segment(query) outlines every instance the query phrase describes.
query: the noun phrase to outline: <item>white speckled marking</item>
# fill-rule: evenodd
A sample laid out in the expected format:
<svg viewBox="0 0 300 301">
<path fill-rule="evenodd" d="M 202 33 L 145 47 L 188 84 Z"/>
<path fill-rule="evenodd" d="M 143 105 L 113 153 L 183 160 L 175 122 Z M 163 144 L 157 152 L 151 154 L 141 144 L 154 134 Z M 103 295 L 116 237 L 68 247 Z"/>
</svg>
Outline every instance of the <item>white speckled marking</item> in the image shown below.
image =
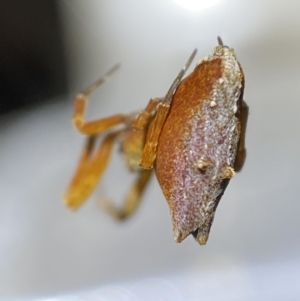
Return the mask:
<svg viewBox="0 0 300 301">
<path fill-rule="evenodd" d="M 210 107 L 215 107 L 217 105 L 216 100 L 215 102 L 214 100 L 210 102 Z"/>
</svg>

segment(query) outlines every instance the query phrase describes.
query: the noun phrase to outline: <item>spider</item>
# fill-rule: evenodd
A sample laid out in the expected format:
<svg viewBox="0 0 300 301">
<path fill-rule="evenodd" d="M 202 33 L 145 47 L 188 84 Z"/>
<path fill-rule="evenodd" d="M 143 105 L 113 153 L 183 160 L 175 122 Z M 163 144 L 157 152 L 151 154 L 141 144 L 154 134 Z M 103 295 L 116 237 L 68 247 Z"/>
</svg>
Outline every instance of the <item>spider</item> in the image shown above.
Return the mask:
<svg viewBox="0 0 300 301">
<path fill-rule="evenodd" d="M 75 97 L 74 115 L 72 119 L 75 129 L 88 137 L 82 152 L 77 169 L 64 196 L 64 201 L 68 207 L 76 209 L 90 196 L 106 169 L 110 159 L 114 143 L 119 141 L 127 166 L 138 176 L 126 195 L 122 208 L 118 208 L 108 201 L 104 204 L 107 212 L 118 219 L 124 219 L 130 216 L 138 206 L 154 169 L 158 181 L 169 206 L 173 224 L 174 240 L 180 243 L 191 233 L 201 245 L 206 244 L 218 204 L 230 180 L 236 172 L 241 170 L 246 157 L 245 136 L 248 112 L 248 106 L 243 100 L 244 84 L 245 86 L 244 74 L 233 49 L 223 45 L 222 39 L 218 37 L 218 44 L 210 54 L 199 62 L 192 73 L 183 79 L 186 72 L 198 51 L 195 49 L 171 85 L 165 97 L 150 99 L 145 109 L 139 113 L 129 114 L 119 114 L 93 121 L 85 121 L 84 116 L 86 103 L 90 94 L 110 77 L 119 66 L 115 66 L 96 82 Z M 95 151 L 95 141 L 100 133 L 103 137 L 100 146 Z"/>
</svg>

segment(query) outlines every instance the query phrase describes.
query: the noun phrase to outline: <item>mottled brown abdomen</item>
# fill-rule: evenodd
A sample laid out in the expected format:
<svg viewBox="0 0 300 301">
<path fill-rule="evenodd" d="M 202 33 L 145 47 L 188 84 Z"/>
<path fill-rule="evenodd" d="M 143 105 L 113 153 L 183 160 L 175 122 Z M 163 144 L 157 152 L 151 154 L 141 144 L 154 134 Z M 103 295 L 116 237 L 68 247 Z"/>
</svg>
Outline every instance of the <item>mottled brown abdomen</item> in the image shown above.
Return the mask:
<svg viewBox="0 0 300 301">
<path fill-rule="evenodd" d="M 226 48 L 216 48 L 216 51 L 222 51 L 222 55 L 215 53 L 202 61 L 188 77 L 182 81 L 173 98 L 169 114 L 162 129 L 158 144 L 155 169 L 158 181 L 168 202 L 172 216 L 175 241 L 180 242 L 189 234 L 195 232 L 198 228 L 200 235 L 200 243 L 206 241 L 218 200 L 226 187 L 223 179 L 229 179 L 234 175 L 233 166 L 236 155 L 240 133 L 240 123 L 236 115 L 240 105 L 240 100 L 242 91 L 243 75 L 234 55 Z"/>
</svg>

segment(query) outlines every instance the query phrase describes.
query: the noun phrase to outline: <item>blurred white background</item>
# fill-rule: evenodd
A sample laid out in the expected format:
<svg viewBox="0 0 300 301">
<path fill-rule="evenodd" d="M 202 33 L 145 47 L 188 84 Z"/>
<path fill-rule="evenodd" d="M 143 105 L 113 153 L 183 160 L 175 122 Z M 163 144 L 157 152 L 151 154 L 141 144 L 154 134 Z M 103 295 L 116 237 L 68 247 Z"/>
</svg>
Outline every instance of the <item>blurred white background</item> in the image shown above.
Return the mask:
<svg viewBox="0 0 300 301">
<path fill-rule="evenodd" d="M 8 115 L 1 120 L 0 139 L 0 194 L 0 299 L 50 298 L 46 300 L 291 300 L 299 300 L 300 258 L 300 208 L 298 187 L 300 159 L 299 117 L 300 107 L 300 2 L 291 0 L 283 1 L 259 0 L 223 0 L 203 10 L 187 9 L 172 0 L 141 1 L 137 0 L 61 0 L 60 5 L 72 92 L 67 103 L 51 102 L 41 108 Z M 100 210 L 97 201 L 101 195 L 109 195 L 119 203 L 133 177 L 127 175 L 121 156 L 114 156 L 110 168 L 94 194 L 86 204 L 74 214 L 63 206 L 61 197 L 74 170 L 84 139 L 73 128 L 70 121 L 74 95 L 92 82 L 118 61 L 123 66 L 90 100 L 87 118 L 97 118 L 120 112 L 130 112 L 144 108 L 150 97 L 164 95 L 172 81 L 194 48 L 198 47 L 197 61 L 209 53 L 217 43 L 217 35 L 223 38 L 224 43 L 234 48 L 243 67 L 246 78 L 245 99 L 250 107 L 247 135 L 248 156 L 243 171 L 233 179 L 219 205 L 208 243 L 205 247 L 199 246 L 191 236 L 180 244 L 174 243 L 168 208 L 156 179 L 152 180 L 139 210 L 128 222 L 116 223 Z"/>
</svg>

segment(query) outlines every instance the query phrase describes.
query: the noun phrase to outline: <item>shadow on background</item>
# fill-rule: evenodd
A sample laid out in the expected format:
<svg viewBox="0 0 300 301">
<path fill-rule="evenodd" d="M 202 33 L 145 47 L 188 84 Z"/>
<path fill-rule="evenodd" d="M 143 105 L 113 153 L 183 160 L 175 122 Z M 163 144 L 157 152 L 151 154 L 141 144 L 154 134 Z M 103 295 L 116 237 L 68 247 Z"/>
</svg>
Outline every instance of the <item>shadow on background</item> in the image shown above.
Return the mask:
<svg viewBox="0 0 300 301">
<path fill-rule="evenodd" d="M 45 100 L 66 93 L 67 91 L 67 74 L 59 15 L 57 2 L 52 0 L 1 0 L 0 19 L 0 89 L 1 93 L 0 114 L 15 110 L 25 106 L 41 103 Z"/>
</svg>

